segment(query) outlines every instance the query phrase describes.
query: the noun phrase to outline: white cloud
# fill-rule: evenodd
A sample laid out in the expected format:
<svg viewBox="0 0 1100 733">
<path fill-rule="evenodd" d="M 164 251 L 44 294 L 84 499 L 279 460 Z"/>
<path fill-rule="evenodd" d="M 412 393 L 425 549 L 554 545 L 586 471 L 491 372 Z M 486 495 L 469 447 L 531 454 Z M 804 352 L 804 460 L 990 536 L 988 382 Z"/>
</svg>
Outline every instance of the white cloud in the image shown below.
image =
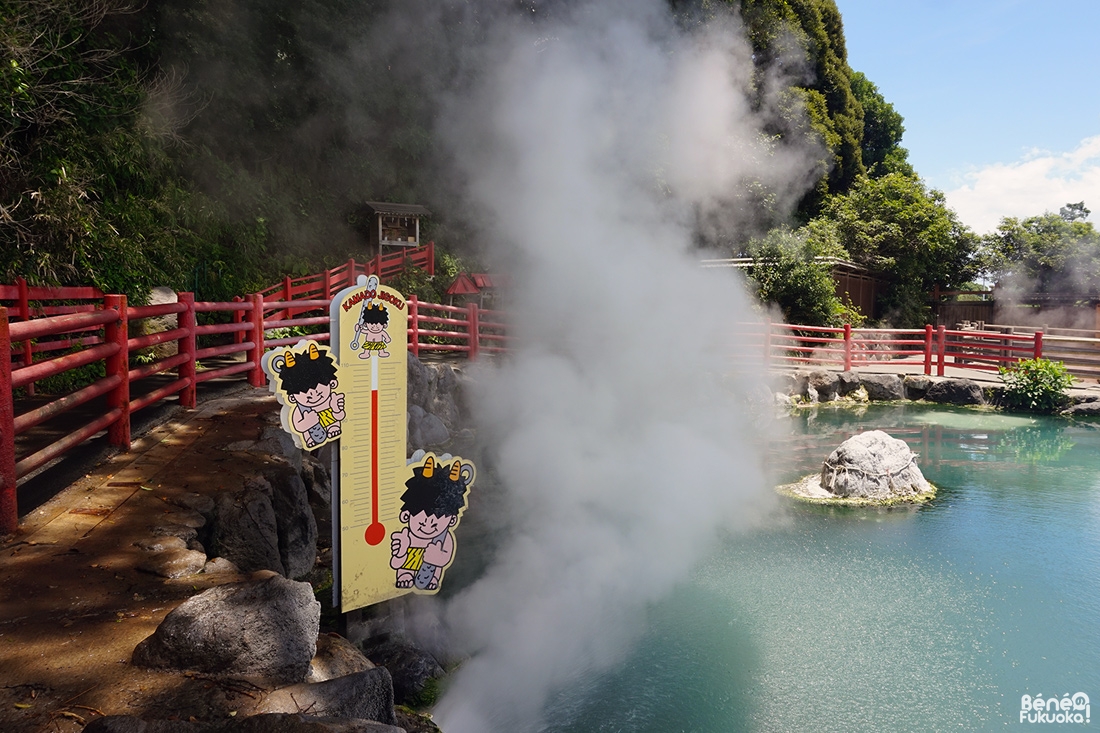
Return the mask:
<svg viewBox="0 0 1100 733">
<path fill-rule="evenodd" d="M 1036 150 L 1015 163 L 999 163 L 974 170 L 964 176 L 966 184 L 946 192 L 948 205 L 956 211 L 962 221 L 979 233 L 993 231 L 1003 217 L 1024 217 L 1057 211 L 1066 203 L 1082 201 L 1091 209 L 1100 208 L 1100 135 L 1084 139 L 1074 150 L 1062 153 Z"/>
</svg>

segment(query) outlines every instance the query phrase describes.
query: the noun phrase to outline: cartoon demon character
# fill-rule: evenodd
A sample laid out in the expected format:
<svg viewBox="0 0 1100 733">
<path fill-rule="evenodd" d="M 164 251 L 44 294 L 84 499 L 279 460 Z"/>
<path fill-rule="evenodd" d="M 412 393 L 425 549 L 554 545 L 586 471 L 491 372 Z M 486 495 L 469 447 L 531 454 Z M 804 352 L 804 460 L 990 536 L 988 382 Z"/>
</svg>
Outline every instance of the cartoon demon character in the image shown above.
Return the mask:
<svg viewBox="0 0 1100 733">
<path fill-rule="evenodd" d="M 286 393 L 286 398 L 293 407 L 289 423 L 302 437 L 306 448 L 313 448 L 339 436 L 341 432 L 341 422 L 345 417 L 344 394 L 335 391 L 338 385 L 334 360 L 326 348 L 323 354 L 314 342 L 310 342 L 306 351 L 296 352 L 288 350 L 271 358 L 270 364 L 276 380 L 276 386 Z"/>
<path fill-rule="evenodd" d="M 407 527 L 391 535 L 391 567 L 396 570 L 396 587 L 430 591 L 438 591 L 444 570 L 453 561 L 455 544 L 452 531 L 466 506 L 466 497 L 474 475 L 473 465 L 456 457 L 449 466 L 436 463 L 430 454 L 422 466 L 413 468 L 414 475 L 406 483 L 406 491 L 401 495 L 402 507 L 400 519 Z"/>
<path fill-rule="evenodd" d="M 389 357 L 386 345 L 391 342 L 391 338 L 386 329 L 389 322 L 389 315 L 384 303 L 367 300 L 361 309 L 359 321 L 355 327 L 355 338 L 352 344 L 353 349 L 358 348 L 361 343 L 362 350 L 359 354 L 360 359 L 369 359 L 373 352 L 380 357 Z"/>
</svg>

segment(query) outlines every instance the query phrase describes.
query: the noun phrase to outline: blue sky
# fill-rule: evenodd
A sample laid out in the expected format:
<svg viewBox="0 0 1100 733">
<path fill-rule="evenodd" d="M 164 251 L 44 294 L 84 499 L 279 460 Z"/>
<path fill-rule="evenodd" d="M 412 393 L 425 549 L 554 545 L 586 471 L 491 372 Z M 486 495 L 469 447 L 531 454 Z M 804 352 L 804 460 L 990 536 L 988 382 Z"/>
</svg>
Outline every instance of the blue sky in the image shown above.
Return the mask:
<svg viewBox="0 0 1100 733">
<path fill-rule="evenodd" d="M 1090 220 L 1100 219 L 1100 0 L 837 0 L 844 24 L 850 67 L 863 72 L 906 120 L 902 145 L 909 149 L 911 163 L 930 186 L 946 192 L 949 205 L 979 234 L 993 230 L 1002 216 L 1026 216 L 1057 210 L 1062 204 L 1083 200 L 1095 213 Z"/>
</svg>

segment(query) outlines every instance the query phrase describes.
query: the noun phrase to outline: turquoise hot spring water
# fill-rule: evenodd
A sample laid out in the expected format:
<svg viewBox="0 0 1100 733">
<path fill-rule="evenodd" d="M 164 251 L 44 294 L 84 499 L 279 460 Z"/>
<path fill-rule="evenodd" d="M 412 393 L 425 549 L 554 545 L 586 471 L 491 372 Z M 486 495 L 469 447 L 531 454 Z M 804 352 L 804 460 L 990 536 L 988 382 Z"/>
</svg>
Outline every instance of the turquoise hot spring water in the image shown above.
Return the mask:
<svg viewBox="0 0 1100 733">
<path fill-rule="evenodd" d="M 878 428 L 910 443 L 924 475 L 940 488 L 937 498 L 927 506 L 884 509 L 822 507 L 785 500 L 755 529 L 730 534 L 677 592 L 651 609 L 646 632 L 621 665 L 562 690 L 548 707 L 546 732 L 572 732 L 885 731 L 976 731 L 1018 729 L 1100 730 L 1090 705 L 1100 703 L 1100 424 L 921 405 L 871 406 L 862 411 L 821 408 L 791 418 L 791 430 L 773 448 L 782 483 L 818 470 L 824 457 L 850 434 Z M 1051 719 L 1066 708 L 1062 720 L 1039 720 L 1034 709 L 1037 700 Z"/>
</svg>

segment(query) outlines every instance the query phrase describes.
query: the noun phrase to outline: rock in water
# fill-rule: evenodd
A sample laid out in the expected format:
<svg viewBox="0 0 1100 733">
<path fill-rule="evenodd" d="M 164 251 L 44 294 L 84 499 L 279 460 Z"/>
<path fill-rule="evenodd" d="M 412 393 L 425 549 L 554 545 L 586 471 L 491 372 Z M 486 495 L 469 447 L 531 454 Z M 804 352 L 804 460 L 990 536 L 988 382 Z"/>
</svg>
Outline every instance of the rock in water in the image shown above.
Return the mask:
<svg viewBox="0 0 1100 733">
<path fill-rule="evenodd" d="M 926 481 L 916 463 L 916 456 L 904 441 L 892 437 L 882 431 L 871 430 L 852 437 L 845 441 L 825 459 L 820 473 L 811 475 L 794 484 L 778 487 L 779 492 L 795 497 L 821 503 L 856 504 L 885 504 L 926 501 L 934 496 L 936 488 Z"/>
<path fill-rule="evenodd" d="M 821 488 L 835 496 L 874 499 L 896 499 L 929 492 L 931 488 L 916 465 L 916 456 L 904 441 L 892 437 L 882 431 L 871 430 L 849 438 L 830 454 L 823 464 L 820 479 Z"/>
</svg>

